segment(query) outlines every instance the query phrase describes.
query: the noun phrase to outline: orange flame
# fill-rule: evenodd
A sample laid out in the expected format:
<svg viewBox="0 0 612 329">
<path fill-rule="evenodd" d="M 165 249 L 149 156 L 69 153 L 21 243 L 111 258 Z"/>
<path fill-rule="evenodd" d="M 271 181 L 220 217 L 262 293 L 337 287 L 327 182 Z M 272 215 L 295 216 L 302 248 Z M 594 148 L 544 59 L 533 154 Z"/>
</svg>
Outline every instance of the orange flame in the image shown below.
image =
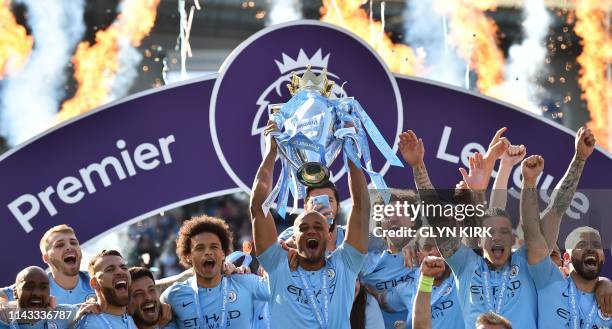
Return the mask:
<svg viewBox="0 0 612 329">
<path fill-rule="evenodd" d="M 606 16 L 612 5 L 612 1 L 608 0 L 595 1 L 587 0 L 576 0 L 575 5 L 575 13 L 576 17 L 575 32 L 581 39 L 582 51 L 577 60 L 581 67 L 579 73 L 579 83 L 583 91 L 582 97 L 586 102 L 592 119 L 586 124 L 596 136 L 599 145 L 612 151 L 612 137 L 610 133 L 610 124 L 612 124 L 609 111 L 612 111 L 612 83 L 606 77 L 606 70 L 612 61 L 612 45 L 610 33 L 606 31 L 606 24 L 609 24 L 609 20 Z"/>
<path fill-rule="evenodd" d="M 75 95 L 64 103 L 57 117 L 62 121 L 88 111 L 109 101 L 109 97 L 115 77 L 120 67 L 119 48 L 120 41 L 127 40 L 134 47 L 140 46 L 142 39 L 149 34 L 155 22 L 157 9 L 160 0 L 124 0 L 121 12 L 113 23 L 106 29 L 96 32 L 96 43 L 92 45 L 87 42 L 81 42 L 78 46 L 72 61 L 74 65 L 74 75 L 78 85 Z"/>
<path fill-rule="evenodd" d="M 459 54 L 470 64 L 470 68 L 476 71 L 478 77 L 477 84 L 478 89 L 484 94 L 495 96 L 497 87 L 503 82 L 504 58 L 502 51 L 498 47 L 497 26 L 493 20 L 485 15 L 484 10 L 495 10 L 498 0 L 463 0 L 445 1 L 435 0 L 435 10 L 441 14 L 449 18 L 449 41 L 456 47 Z"/>
<path fill-rule="evenodd" d="M 344 28 L 352 32 L 364 40 L 380 55 L 392 72 L 410 75 L 416 75 L 422 71 L 423 62 L 423 58 L 417 54 L 413 49 L 406 45 L 402 44 L 394 44 L 390 38 L 384 33 L 382 23 L 374 21 L 370 22 L 368 13 L 362 8 L 363 0 L 323 0 L 322 14 L 321 21 L 327 22 Z"/>
<path fill-rule="evenodd" d="M 17 23 L 10 9 L 9 0 L 0 0 L 0 80 L 2 80 L 4 75 L 14 74 L 21 69 L 29 57 L 32 50 L 33 42 L 33 38 L 27 35 L 26 29 Z"/>
</svg>

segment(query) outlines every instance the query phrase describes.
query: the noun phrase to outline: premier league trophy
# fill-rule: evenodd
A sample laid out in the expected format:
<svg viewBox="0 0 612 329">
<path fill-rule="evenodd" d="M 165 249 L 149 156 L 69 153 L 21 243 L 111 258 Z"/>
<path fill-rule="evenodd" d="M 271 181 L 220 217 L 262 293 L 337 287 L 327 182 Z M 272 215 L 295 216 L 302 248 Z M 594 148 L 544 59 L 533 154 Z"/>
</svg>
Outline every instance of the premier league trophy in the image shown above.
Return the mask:
<svg viewBox="0 0 612 329">
<path fill-rule="evenodd" d="M 293 195 L 295 209 L 297 209 L 297 201 L 305 196 L 305 186 L 317 187 L 330 179 L 330 166 L 342 151 L 345 169 L 350 161 L 363 168 L 368 174 L 376 189 L 381 192 L 387 188 L 381 175 L 373 170 L 367 138 L 368 134 L 390 165 L 403 166 L 372 121 L 360 105 L 358 101 L 351 97 L 330 99 L 333 82 L 328 80 L 325 67 L 317 77 L 309 65 L 304 74 L 300 77 L 293 73 L 288 87 L 292 97 L 287 103 L 273 106 L 270 120 L 274 121 L 280 130 L 272 134 L 278 145 L 282 167 L 280 179 L 266 202 L 268 208 L 276 199 L 278 215 L 285 216 L 289 192 Z"/>
</svg>

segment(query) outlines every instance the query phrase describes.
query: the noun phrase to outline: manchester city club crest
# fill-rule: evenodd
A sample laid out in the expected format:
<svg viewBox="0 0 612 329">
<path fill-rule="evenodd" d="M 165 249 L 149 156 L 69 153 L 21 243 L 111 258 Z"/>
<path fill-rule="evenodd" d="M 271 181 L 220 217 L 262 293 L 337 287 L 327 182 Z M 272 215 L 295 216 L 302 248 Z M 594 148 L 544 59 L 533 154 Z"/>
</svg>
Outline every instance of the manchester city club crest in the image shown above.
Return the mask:
<svg viewBox="0 0 612 329">
<path fill-rule="evenodd" d="M 235 302 L 237 299 L 237 295 L 235 291 L 231 290 L 228 293 L 228 301 L 231 303 Z"/>
<path fill-rule="evenodd" d="M 512 278 L 516 277 L 519 273 L 520 269 L 518 265 L 512 265 L 512 267 L 510 271 L 510 277 Z"/>
<path fill-rule="evenodd" d="M 328 276 L 330 280 L 333 280 L 335 276 L 335 272 L 334 269 L 329 268 L 327 271 Z"/>
</svg>

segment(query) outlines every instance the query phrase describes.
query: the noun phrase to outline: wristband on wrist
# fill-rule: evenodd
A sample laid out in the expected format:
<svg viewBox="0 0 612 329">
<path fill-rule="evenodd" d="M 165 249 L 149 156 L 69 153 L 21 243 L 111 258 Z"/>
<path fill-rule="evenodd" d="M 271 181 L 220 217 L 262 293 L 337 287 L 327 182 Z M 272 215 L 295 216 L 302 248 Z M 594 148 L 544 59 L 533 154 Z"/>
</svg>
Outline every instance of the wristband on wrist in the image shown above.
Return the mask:
<svg viewBox="0 0 612 329">
<path fill-rule="evenodd" d="M 419 281 L 418 291 L 425 292 L 431 293 L 434 281 L 434 278 L 429 276 L 421 275 Z"/>
</svg>

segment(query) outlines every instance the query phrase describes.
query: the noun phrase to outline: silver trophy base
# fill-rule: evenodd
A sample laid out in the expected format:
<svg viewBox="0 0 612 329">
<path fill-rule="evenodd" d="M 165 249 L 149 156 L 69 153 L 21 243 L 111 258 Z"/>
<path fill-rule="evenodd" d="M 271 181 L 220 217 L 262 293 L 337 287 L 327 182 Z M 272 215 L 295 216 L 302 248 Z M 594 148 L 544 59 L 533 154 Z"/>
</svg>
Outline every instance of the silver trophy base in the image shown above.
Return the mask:
<svg viewBox="0 0 612 329">
<path fill-rule="evenodd" d="M 298 169 L 297 174 L 298 180 L 303 184 L 307 186 L 313 187 L 317 187 L 321 186 L 329 180 L 329 169 L 325 166 L 320 163 L 316 162 L 306 162 Z"/>
</svg>

